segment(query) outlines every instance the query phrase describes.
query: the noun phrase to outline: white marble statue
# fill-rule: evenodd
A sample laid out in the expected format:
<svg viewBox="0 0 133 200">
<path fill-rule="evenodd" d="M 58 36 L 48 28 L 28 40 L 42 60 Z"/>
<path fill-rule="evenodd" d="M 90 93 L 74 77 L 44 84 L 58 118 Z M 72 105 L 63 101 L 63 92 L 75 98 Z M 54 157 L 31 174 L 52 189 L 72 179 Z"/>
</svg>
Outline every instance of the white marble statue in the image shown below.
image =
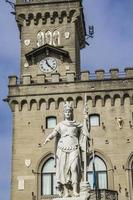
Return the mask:
<svg viewBox="0 0 133 200">
<path fill-rule="evenodd" d="M 45 144 L 54 138 L 58 138 L 57 144 L 56 157 L 56 172 L 57 190 L 60 196 L 62 196 L 66 197 L 70 196 L 70 190 L 74 190 L 71 193 L 72 196 L 79 196 L 80 189 L 80 185 L 82 173 L 82 165 L 81 167 L 82 161 L 82 151 L 84 151 L 85 147 L 86 138 L 89 137 L 84 130 L 84 126 L 81 124 L 73 120 L 73 110 L 71 105 L 67 102 L 64 105 L 64 121 L 60 122 L 55 128 L 51 134 L 47 137 L 44 144 Z"/>
</svg>

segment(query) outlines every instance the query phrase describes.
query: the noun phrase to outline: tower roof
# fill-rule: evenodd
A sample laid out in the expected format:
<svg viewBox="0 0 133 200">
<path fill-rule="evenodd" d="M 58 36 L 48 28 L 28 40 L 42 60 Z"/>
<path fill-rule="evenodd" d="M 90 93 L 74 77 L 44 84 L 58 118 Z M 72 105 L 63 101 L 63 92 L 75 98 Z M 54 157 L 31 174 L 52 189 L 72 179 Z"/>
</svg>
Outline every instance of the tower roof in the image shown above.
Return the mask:
<svg viewBox="0 0 133 200">
<path fill-rule="evenodd" d="M 33 50 L 25 55 L 27 59 L 27 60 L 31 60 L 32 57 L 35 57 L 43 53 L 48 54 L 49 54 L 49 52 L 53 51 L 57 54 L 62 55 L 64 57 L 69 57 L 69 55 L 68 51 L 66 51 L 57 47 L 52 46 L 48 44 L 46 44 L 42 46 Z"/>
</svg>

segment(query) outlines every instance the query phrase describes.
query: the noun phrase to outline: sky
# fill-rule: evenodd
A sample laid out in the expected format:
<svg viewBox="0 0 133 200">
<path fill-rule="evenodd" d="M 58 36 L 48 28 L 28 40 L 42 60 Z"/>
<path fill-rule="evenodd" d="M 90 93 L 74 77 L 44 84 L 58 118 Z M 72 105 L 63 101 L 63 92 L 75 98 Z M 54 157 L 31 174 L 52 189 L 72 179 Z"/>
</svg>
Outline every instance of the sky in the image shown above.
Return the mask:
<svg viewBox="0 0 133 200">
<path fill-rule="evenodd" d="M 82 70 L 88 70 L 93 74 L 95 70 L 103 68 L 107 73 L 110 68 L 119 68 L 119 71 L 124 71 L 124 68 L 133 66 L 133 57 L 132 53 L 133 45 L 133 27 L 132 23 L 133 19 L 133 0 L 83 0 L 84 10 L 87 31 L 89 25 L 94 25 L 95 32 L 93 39 L 89 39 L 88 41 L 90 45 L 81 51 L 81 66 Z M 8 76 L 13 75 L 19 75 L 20 61 L 20 45 L 19 34 L 17 26 L 15 21 L 15 17 L 10 13 L 12 10 L 10 6 L 4 0 L 0 0 L 0 39 L 1 37 L 0 46 L 0 164 L 0 196 L 1 200 L 10 200 L 10 182 L 11 160 L 12 132 L 12 114 L 9 107 L 7 103 L 3 102 L 3 99 L 7 97 L 8 91 Z"/>
</svg>

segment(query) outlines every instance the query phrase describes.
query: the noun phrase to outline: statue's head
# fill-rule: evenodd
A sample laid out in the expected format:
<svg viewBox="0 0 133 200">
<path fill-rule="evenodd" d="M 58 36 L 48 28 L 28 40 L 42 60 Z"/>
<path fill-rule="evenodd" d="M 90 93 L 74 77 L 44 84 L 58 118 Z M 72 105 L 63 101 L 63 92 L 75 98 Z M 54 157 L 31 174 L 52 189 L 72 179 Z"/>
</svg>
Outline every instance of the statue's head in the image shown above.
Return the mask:
<svg viewBox="0 0 133 200">
<path fill-rule="evenodd" d="M 72 104 L 68 102 L 67 101 L 64 105 L 64 118 L 70 120 L 74 119 L 73 118 L 73 111 Z"/>
</svg>

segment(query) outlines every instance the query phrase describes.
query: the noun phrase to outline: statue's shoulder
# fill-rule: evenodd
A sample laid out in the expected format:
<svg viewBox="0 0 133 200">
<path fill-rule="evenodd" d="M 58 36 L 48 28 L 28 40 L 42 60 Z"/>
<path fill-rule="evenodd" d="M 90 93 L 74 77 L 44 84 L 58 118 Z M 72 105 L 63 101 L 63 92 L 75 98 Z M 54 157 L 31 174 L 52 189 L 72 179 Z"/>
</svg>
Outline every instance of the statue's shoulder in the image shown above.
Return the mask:
<svg viewBox="0 0 133 200">
<path fill-rule="evenodd" d="M 57 130 L 58 128 L 58 130 L 63 126 L 64 122 L 65 121 L 62 121 L 58 123 L 55 128 Z"/>
<path fill-rule="evenodd" d="M 58 123 L 57 126 L 62 126 L 65 122 L 66 121 L 62 121 Z"/>
<path fill-rule="evenodd" d="M 61 126 L 62 126 L 61 122 L 59 122 L 54 129 L 55 130 L 58 132 L 59 132 Z"/>
</svg>

